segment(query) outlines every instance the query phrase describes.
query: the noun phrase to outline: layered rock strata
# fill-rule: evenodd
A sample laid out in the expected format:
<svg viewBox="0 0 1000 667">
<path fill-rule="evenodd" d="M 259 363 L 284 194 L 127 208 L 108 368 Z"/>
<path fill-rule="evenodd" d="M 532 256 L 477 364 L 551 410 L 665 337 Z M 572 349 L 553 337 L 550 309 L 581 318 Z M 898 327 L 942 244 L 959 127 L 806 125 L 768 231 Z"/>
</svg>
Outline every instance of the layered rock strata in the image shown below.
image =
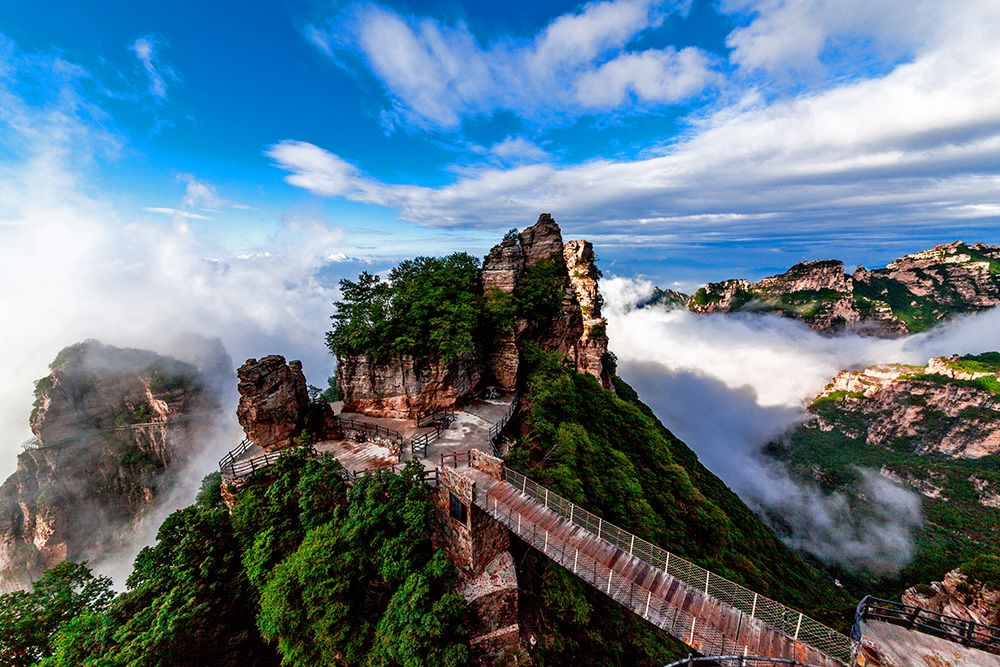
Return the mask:
<svg viewBox="0 0 1000 667">
<path fill-rule="evenodd" d="M 349 354 L 338 357 L 337 383 L 344 397 L 344 410 L 368 415 L 406 419 L 438 409 L 461 405 L 488 386 L 509 392 L 517 389 L 521 355 L 525 342 L 530 341 L 542 349 L 565 355 L 580 372 L 592 374 L 605 388 L 611 388 L 611 370 L 605 366 L 608 344 L 598 288 L 599 273 L 595 265 L 592 245 L 586 241 L 563 242 L 561 230 L 550 214 L 542 214 L 536 224 L 518 233 L 509 233 L 484 259 L 480 275 L 484 297 L 517 300 L 520 288 L 529 274 L 555 276 L 558 305 L 553 313 L 531 319 L 520 312 L 477 353 L 470 351 L 449 362 L 436 358 L 417 358 L 406 354 L 377 359 L 367 354 Z"/>
<path fill-rule="evenodd" d="M 992 588 L 980 582 L 972 581 L 958 568 L 946 574 L 942 581 L 933 583 L 928 586 L 919 586 L 908 589 L 901 598 L 904 603 L 917 606 L 949 616 L 955 617 L 994 627 L 1000 627 L 1000 589 Z"/>
<path fill-rule="evenodd" d="M 304 430 L 315 437 L 324 438 L 336 431 L 337 427 L 333 414 L 328 404 L 310 402 L 307 385 L 300 360 L 287 362 L 281 355 L 269 355 L 260 359 L 248 359 L 238 370 L 240 400 L 237 410 L 237 417 L 248 438 L 266 451 L 272 451 L 295 445 Z"/>
<path fill-rule="evenodd" d="M 127 543 L 137 524 L 174 481 L 169 471 L 180 468 L 213 432 L 220 406 L 217 394 L 208 388 L 206 379 L 194 366 L 144 350 L 114 348 L 92 340 L 64 349 L 52 364 L 50 374 L 36 383 L 36 403 L 30 421 L 35 437 L 18 456 L 17 470 L 0 488 L 0 592 L 22 587 L 61 561 L 93 558 Z"/>
<path fill-rule="evenodd" d="M 1000 453 L 1000 372 L 964 370 L 959 357 L 939 357 L 931 360 L 926 367 L 897 364 L 875 365 L 859 371 L 844 371 L 838 374 L 817 398 L 812 409 L 820 429 L 826 431 L 838 429 L 852 438 L 863 438 L 868 445 L 892 448 L 903 442 L 918 454 L 937 454 L 952 458 L 979 458 Z"/>
</svg>

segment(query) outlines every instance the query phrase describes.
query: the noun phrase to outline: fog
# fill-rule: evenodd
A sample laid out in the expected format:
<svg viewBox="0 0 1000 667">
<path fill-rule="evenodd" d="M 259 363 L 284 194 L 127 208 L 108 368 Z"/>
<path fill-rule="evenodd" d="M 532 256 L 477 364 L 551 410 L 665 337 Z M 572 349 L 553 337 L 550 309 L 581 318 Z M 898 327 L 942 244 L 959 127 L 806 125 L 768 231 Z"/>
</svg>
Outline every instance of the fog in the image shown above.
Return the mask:
<svg viewBox="0 0 1000 667">
<path fill-rule="evenodd" d="M 746 314 L 696 315 L 688 312 L 634 307 L 654 289 L 649 281 L 613 277 L 602 282 L 611 349 L 619 358 L 619 373 L 677 436 L 690 445 L 702 461 L 758 511 L 778 516 L 791 532 L 790 543 L 831 562 L 885 571 L 905 565 L 911 554 L 913 530 L 920 524 L 919 495 L 866 470 L 861 472 L 863 491 L 872 503 L 859 517 L 853 513 L 844 496 L 820 493 L 815 487 L 794 483 L 781 465 L 760 455 L 761 448 L 805 417 L 804 404 L 814 397 L 839 370 L 884 362 L 924 363 L 934 355 L 975 353 L 1000 349 L 1000 310 L 959 318 L 928 333 L 890 341 L 850 335 L 831 337 L 818 335 L 800 322 L 775 316 Z"/>
</svg>

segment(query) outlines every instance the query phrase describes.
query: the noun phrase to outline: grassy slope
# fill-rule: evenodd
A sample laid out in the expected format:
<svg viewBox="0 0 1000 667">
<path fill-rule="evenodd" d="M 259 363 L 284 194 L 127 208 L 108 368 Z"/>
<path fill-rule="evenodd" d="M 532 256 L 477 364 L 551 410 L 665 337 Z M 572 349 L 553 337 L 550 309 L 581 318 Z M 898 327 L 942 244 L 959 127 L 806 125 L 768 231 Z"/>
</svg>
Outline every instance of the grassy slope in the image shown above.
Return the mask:
<svg viewBox="0 0 1000 667">
<path fill-rule="evenodd" d="M 556 356 L 529 353 L 527 362 L 532 366 L 524 396 L 529 408 L 523 420 L 521 444 L 508 456 L 509 464 L 582 506 L 651 541 L 771 597 L 843 628 L 853 603 L 833 586 L 829 578 L 787 548 L 733 492 L 699 463 L 694 453 L 664 427 L 625 382 L 615 378 L 617 396 L 601 388 L 592 377 L 569 370 Z M 615 605 L 560 571 L 542 576 L 543 624 L 549 627 L 552 657 L 557 651 L 575 653 L 585 663 L 657 664 L 678 648 L 650 626 L 613 609 Z M 589 618 L 600 618 L 600 625 L 589 623 Z M 608 652 L 618 645 L 623 652 Z"/>
<path fill-rule="evenodd" d="M 865 417 L 844 409 L 844 398 L 817 401 L 810 409 L 839 427 L 827 432 L 808 424 L 798 427 L 784 443 L 770 447 L 770 453 L 789 463 L 792 472 L 800 479 L 814 481 L 818 472 L 820 486 L 829 491 L 853 491 L 858 481 L 857 466 L 878 469 L 884 466 L 906 479 L 925 480 L 942 488 L 942 499 L 922 497 L 924 523 L 916 538 L 914 559 L 894 577 L 875 578 L 865 574 L 845 573 L 845 580 L 853 580 L 856 585 L 886 595 L 894 595 L 914 584 L 940 579 L 946 572 L 995 546 L 1000 538 L 1000 509 L 984 507 L 978 502 L 978 495 L 969 478 L 974 476 L 1000 484 L 1000 474 L 995 457 L 955 460 L 942 456 L 916 454 L 914 444 L 907 438 L 900 438 L 886 449 L 870 446 L 861 438 L 850 438 L 842 431 L 857 432 L 863 425 Z"/>
</svg>

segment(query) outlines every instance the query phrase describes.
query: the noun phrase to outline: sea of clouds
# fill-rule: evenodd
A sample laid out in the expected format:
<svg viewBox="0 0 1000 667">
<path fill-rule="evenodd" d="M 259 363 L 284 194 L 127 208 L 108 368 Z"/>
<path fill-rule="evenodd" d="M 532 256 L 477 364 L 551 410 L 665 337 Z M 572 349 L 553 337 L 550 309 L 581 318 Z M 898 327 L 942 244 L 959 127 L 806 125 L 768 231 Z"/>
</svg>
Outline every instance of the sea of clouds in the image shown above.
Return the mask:
<svg viewBox="0 0 1000 667">
<path fill-rule="evenodd" d="M 792 533 L 789 542 L 825 560 L 877 570 L 896 570 L 911 557 L 912 535 L 921 522 L 919 495 L 879 476 L 876 471 L 862 471 L 863 491 L 872 500 L 862 516 L 852 511 L 846 497 L 794 482 L 782 465 L 761 455 L 761 449 L 806 417 L 804 406 L 841 370 L 885 362 L 924 363 L 932 356 L 981 352 L 1000 349 L 1000 308 L 955 320 L 928 332 L 890 341 L 853 335 L 822 336 L 798 321 L 771 315 L 747 314 L 697 315 L 686 311 L 636 307 L 654 290 L 650 281 L 618 277 L 602 281 L 611 348 L 619 360 L 619 372 L 670 429 L 696 451 L 702 462 L 756 509 L 779 516 Z"/>
</svg>

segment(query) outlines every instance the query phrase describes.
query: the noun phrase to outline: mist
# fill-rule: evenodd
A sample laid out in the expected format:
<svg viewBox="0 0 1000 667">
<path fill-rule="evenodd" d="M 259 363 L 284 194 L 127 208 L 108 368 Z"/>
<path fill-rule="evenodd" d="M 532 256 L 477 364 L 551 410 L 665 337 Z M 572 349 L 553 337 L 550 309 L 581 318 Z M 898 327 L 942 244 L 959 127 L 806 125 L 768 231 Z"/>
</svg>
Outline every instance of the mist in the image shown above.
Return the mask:
<svg viewBox="0 0 1000 667">
<path fill-rule="evenodd" d="M 736 314 L 705 315 L 636 306 L 653 291 L 651 281 L 615 277 L 602 281 L 611 348 L 619 360 L 618 373 L 633 386 L 666 426 L 695 450 L 702 462 L 763 516 L 781 517 L 782 527 L 791 532 L 787 542 L 828 562 L 882 572 L 900 569 L 911 557 L 913 532 L 921 523 L 919 495 L 868 470 L 859 471 L 864 493 L 870 503 L 863 512 L 854 512 L 844 495 L 822 493 L 817 487 L 795 483 L 781 464 L 760 454 L 763 447 L 807 417 L 804 407 L 840 370 L 887 362 L 924 364 L 932 356 L 975 353 L 1000 349 L 1000 309 L 958 318 L 929 332 L 891 341 L 851 335 L 821 336 L 800 322 L 772 315 Z"/>
</svg>

